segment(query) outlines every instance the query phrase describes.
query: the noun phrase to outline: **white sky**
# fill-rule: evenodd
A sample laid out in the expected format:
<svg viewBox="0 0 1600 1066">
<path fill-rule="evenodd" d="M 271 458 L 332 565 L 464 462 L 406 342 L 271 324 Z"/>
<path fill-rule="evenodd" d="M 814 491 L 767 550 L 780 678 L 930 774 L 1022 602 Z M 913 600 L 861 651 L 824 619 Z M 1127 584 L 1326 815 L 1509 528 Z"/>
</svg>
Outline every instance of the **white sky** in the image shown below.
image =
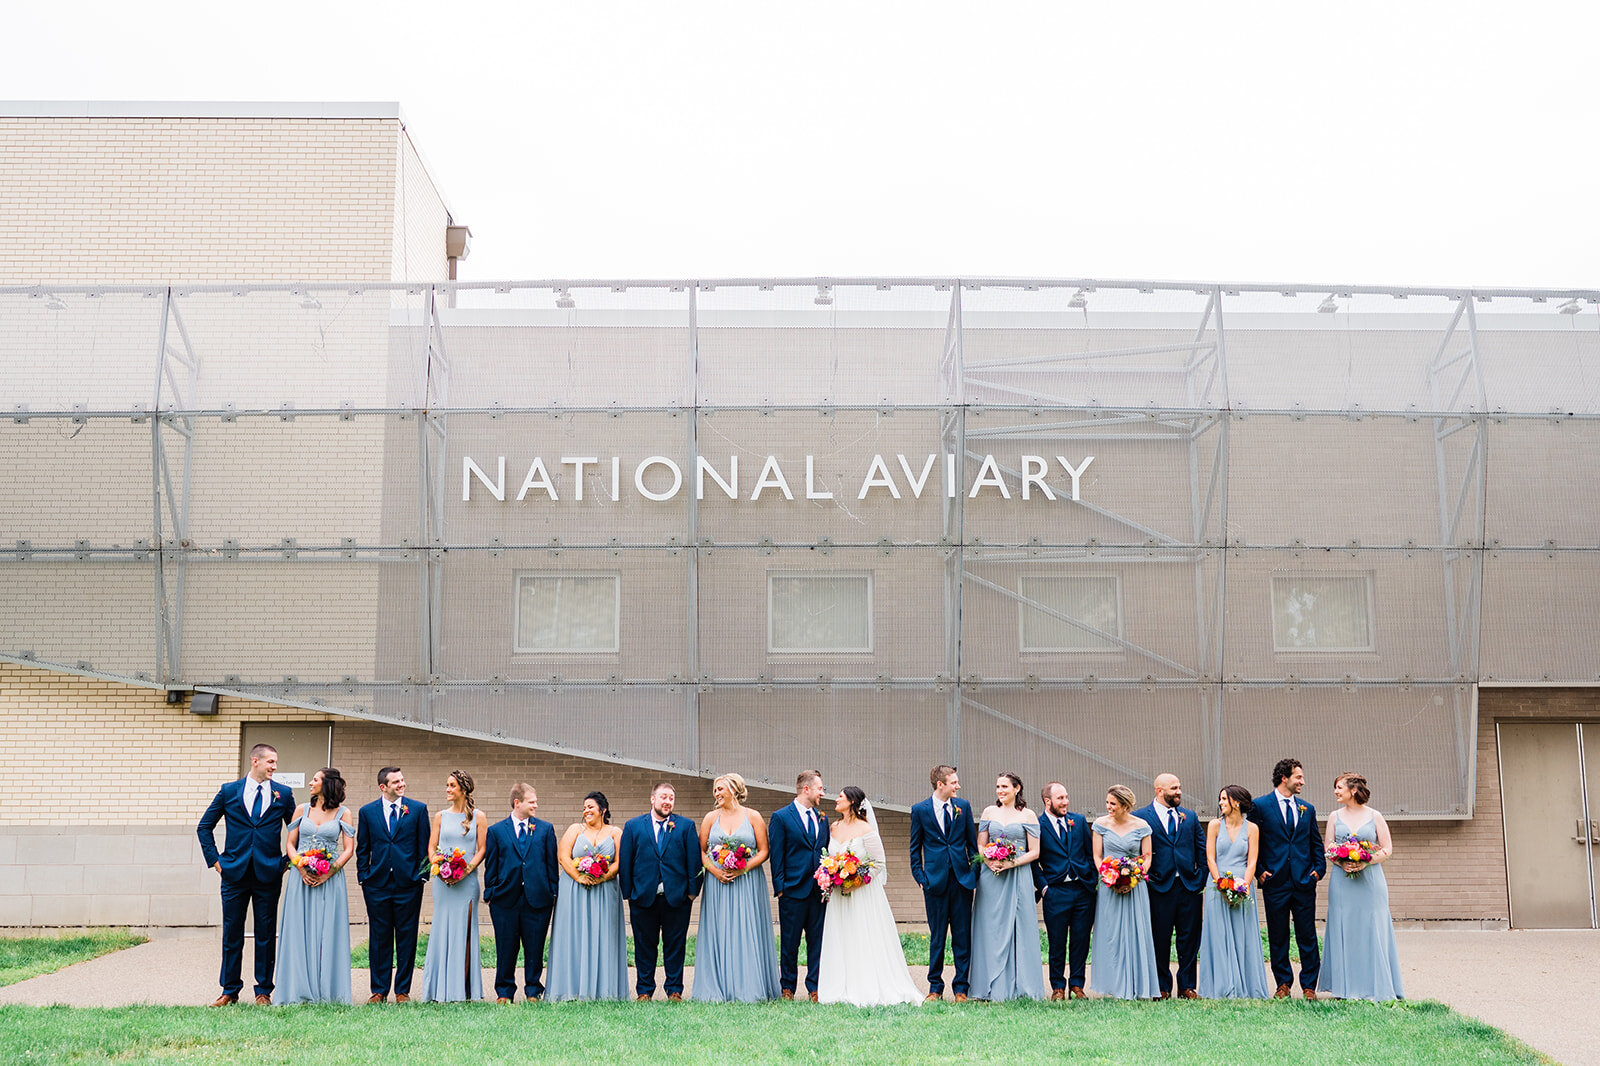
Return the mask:
<svg viewBox="0 0 1600 1066">
<path fill-rule="evenodd" d="M 399 100 L 456 213 L 476 234 L 464 279 L 758 275 L 976 275 L 1517 286 L 1600 286 L 1600 231 L 1594 207 L 1600 156 L 1600 21 L 1592 4 L 995 3 L 474 3 L 95 3 L 7 5 L 0 98 L 91 100 Z"/>
</svg>

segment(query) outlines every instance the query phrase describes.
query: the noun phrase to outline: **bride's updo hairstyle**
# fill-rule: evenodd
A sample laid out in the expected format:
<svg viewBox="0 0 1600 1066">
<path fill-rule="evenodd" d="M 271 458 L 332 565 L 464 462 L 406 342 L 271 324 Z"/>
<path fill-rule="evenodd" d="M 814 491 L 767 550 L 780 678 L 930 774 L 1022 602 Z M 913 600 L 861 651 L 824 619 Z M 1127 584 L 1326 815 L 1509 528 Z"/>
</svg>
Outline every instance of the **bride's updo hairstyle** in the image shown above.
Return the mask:
<svg viewBox="0 0 1600 1066">
<path fill-rule="evenodd" d="M 849 802 L 851 811 L 854 817 L 865 820 L 865 810 L 866 794 L 862 788 L 852 785 L 848 785 L 841 789 L 841 793 Z"/>
</svg>

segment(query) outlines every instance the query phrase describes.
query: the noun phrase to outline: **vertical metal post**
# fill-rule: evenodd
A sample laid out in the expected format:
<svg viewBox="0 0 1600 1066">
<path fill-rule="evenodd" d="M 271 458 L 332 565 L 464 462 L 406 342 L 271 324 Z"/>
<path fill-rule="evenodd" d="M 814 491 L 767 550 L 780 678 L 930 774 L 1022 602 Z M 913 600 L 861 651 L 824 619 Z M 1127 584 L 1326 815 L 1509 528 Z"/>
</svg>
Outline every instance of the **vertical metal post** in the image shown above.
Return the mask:
<svg viewBox="0 0 1600 1066">
<path fill-rule="evenodd" d="M 946 707 L 946 761 L 951 765 L 960 765 L 962 742 L 962 705 L 963 693 L 961 676 L 962 594 L 964 578 L 964 494 L 960 490 L 962 479 L 958 474 L 957 493 L 943 500 L 943 546 L 947 553 L 945 565 L 945 620 L 946 642 L 945 667 L 951 682 Z M 966 447 L 965 415 L 966 411 L 962 300 L 962 284 L 958 278 L 951 283 L 951 302 L 943 362 L 953 405 L 941 418 L 941 438 L 943 455 L 956 454 L 960 466 L 964 468 Z M 940 466 L 949 461 L 941 456 Z"/>
<path fill-rule="evenodd" d="M 1211 731 L 1207 769 L 1213 790 L 1220 792 L 1222 775 L 1221 760 L 1225 733 L 1226 695 L 1224 686 L 1226 658 L 1226 579 L 1229 538 L 1228 516 L 1231 420 L 1231 390 L 1228 376 L 1223 291 L 1219 286 L 1214 290 L 1212 311 L 1216 336 L 1216 380 L 1220 393 L 1216 469 L 1222 482 L 1214 488 L 1218 509 L 1219 544 L 1217 550 L 1217 567 L 1210 620 L 1210 659 L 1205 670 L 1212 675 L 1207 701 L 1210 711 Z"/>
<path fill-rule="evenodd" d="M 156 627 L 156 666 L 162 682 L 172 682 L 174 672 L 169 655 L 172 637 L 167 610 L 168 605 L 163 548 L 162 491 L 161 471 L 162 463 L 161 415 L 160 410 L 163 373 L 165 368 L 165 351 L 173 290 L 167 287 L 161 305 L 161 317 L 155 354 L 151 412 L 152 544 L 155 565 L 154 584 Z"/>
<path fill-rule="evenodd" d="M 708 770 L 701 759 L 699 732 L 701 710 L 698 617 L 698 560 L 700 549 L 700 537 L 698 523 L 698 501 L 695 483 L 690 483 L 687 495 L 686 649 L 686 664 L 689 698 L 686 702 L 684 746 L 685 766 L 696 775 Z M 690 398 L 688 436 L 688 471 L 698 470 L 698 423 L 700 415 L 699 388 L 697 298 L 698 285 L 688 285 L 689 304 L 688 351 L 690 382 Z"/>
</svg>

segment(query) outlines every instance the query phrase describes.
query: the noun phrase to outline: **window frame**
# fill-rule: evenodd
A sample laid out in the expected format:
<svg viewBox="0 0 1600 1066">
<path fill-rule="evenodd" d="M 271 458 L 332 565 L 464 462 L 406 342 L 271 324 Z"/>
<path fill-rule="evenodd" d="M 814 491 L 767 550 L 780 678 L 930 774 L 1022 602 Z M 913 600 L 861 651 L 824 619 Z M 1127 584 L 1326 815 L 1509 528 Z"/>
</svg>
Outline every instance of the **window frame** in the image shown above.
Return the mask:
<svg viewBox="0 0 1600 1066">
<path fill-rule="evenodd" d="M 621 572 L 601 570 L 517 570 L 513 575 L 513 654 L 519 655 L 598 656 L 615 656 L 621 653 L 620 639 Z M 548 648 L 526 647 L 521 644 L 521 591 L 525 579 L 553 579 L 604 578 L 611 580 L 613 589 L 612 641 L 610 648 Z"/>
<path fill-rule="evenodd" d="M 875 653 L 875 578 L 872 570 L 842 570 L 781 569 L 766 571 L 767 583 L 767 617 L 766 634 L 767 654 L 777 656 L 822 655 L 871 655 Z M 866 647 L 800 648 L 780 648 L 775 645 L 775 617 L 774 578 L 812 578 L 821 580 L 864 579 L 866 583 Z"/>
<path fill-rule="evenodd" d="M 1270 571 L 1267 592 L 1270 635 L 1274 654 L 1319 656 L 1376 654 L 1377 650 L 1377 632 L 1375 574 L 1372 570 L 1350 571 L 1283 571 Z M 1316 647 L 1294 646 L 1287 647 L 1279 645 L 1276 608 L 1276 585 L 1281 580 L 1348 580 L 1360 582 L 1365 596 L 1367 644 L 1358 646 Z"/>
<path fill-rule="evenodd" d="M 1115 637 L 1125 641 L 1122 574 L 1114 571 L 1091 571 L 1029 570 L 1018 573 L 1015 592 L 1019 599 L 1017 603 L 1017 643 L 1019 655 L 1026 656 L 1070 655 L 1122 655 L 1127 650 L 1121 646 L 1085 648 L 1051 647 L 1030 647 L 1025 642 L 1025 613 L 1033 608 L 1021 602 L 1019 598 L 1030 598 L 1021 590 L 1024 580 L 1030 578 L 1085 578 L 1108 579 L 1112 582 L 1116 614 Z"/>
</svg>

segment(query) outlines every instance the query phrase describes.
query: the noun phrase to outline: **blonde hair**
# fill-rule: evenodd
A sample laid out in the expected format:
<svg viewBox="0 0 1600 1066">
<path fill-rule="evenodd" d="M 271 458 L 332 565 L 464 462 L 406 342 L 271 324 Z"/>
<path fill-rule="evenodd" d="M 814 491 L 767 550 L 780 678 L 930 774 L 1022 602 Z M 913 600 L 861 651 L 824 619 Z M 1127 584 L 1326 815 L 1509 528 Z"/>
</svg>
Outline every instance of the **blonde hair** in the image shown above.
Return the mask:
<svg viewBox="0 0 1600 1066">
<path fill-rule="evenodd" d="M 1125 785 L 1117 784 L 1110 787 L 1107 791 L 1107 795 L 1113 797 L 1125 811 L 1131 811 L 1135 805 L 1136 797 L 1133 791 Z"/>
<path fill-rule="evenodd" d="M 744 803 L 748 794 L 747 786 L 742 776 L 737 773 L 730 772 L 714 778 L 713 789 L 720 784 L 726 785 L 738 803 Z"/>
</svg>

